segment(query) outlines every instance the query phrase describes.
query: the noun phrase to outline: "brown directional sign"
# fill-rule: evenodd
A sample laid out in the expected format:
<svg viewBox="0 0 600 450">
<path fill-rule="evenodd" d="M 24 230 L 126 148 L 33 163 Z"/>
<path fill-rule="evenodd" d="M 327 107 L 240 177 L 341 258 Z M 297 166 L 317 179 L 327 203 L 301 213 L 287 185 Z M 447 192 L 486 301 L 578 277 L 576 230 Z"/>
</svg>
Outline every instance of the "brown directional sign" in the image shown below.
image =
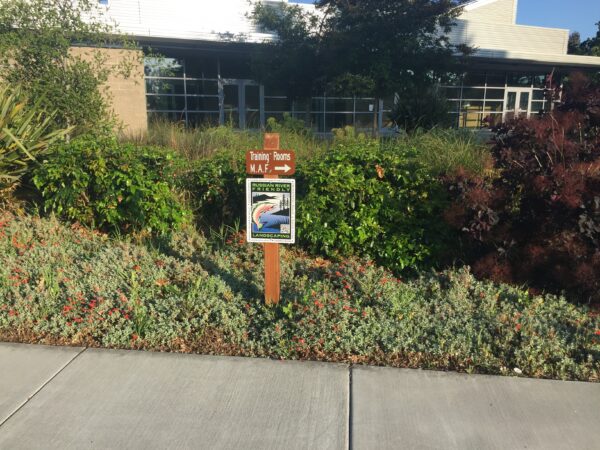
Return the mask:
<svg viewBox="0 0 600 450">
<path fill-rule="evenodd" d="M 286 176 L 294 174 L 296 166 L 295 161 L 295 154 L 293 151 L 281 150 L 251 150 L 246 152 L 246 173 L 252 175 L 279 175 Z"/>
</svg>

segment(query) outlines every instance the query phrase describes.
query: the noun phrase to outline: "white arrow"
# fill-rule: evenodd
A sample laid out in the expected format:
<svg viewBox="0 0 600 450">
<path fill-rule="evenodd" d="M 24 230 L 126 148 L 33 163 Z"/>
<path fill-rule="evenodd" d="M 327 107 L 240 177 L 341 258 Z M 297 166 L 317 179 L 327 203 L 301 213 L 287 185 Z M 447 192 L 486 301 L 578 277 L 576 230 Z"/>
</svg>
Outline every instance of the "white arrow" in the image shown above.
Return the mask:
<svg viewBox="0 0 600 450">
<path fill-rule="evenodd" d="M 273 168 L 277 171 L 281 171 L 288 172 L 291 170 L 291 167 L 286 164 L 283 166 L 277 166 Z"/>
</svg>

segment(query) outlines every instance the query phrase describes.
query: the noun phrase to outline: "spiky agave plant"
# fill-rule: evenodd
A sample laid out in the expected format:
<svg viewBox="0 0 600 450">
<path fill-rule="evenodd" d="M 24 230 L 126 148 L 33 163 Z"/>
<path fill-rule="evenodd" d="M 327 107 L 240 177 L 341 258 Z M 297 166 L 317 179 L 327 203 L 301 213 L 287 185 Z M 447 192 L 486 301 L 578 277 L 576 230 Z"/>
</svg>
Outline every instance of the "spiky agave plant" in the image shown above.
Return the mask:
<svg viewBox="0 0 600 450">
<path fill-rule="evenodd" d="M 30 169 L 31 165 L 37 162 L 40 156 L 44 154 L 53 143 L 64 138 L 73 128 L 52 130 L 54 113 L 49 113 L 41 108 L 39 102 L 31 104 L 19 87 L 0 86 L 0 191 L 14 186 L 26 172 Z"/>
</svg>

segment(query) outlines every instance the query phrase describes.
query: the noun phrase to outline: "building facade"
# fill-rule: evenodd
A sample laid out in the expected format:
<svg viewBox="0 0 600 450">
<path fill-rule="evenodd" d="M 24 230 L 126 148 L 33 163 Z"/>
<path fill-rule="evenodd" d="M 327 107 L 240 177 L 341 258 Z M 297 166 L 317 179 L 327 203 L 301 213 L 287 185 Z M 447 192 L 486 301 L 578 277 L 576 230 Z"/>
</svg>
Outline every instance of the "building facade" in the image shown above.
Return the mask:
<svg viewBox="0 0 600 450">
<path fill-rule="evenodd" d="M 329 96 L 325 94 L 300 102 L 293 102 L 280 92 L 252 80 L 249 55 L 252 47 L 274 37 L 256 29 L 248 18 L 251 7 L 246 0 L 221 0 L 217 2 L 184 0 L 168 3 L 157 0 L 104 0 L 100 2 L 123 32 L 133 35 L 142 45 L 149 46 L 164 57 L 146 57 L 144 66 L 145 110 L 148 120 L 165 119 L 182 122 L 189 126 L 227 124 L 243 129 L 260 129 L 269 117 L 281 119 L 285 113 L 303 119 L 317 132 L 328 132 L 332 129 L 349 125 L 365 131 L 384 130 L 390 126 L 388 115 L 395 99 L 383 99 Z M 600 58 L 567 55 L 569 30 L 516 25 L 517 0 L 477 0 L 467 4 L 450 34 L 452 44 L 466 44 L 476 49 L 466 74 L 444 88 L 451 105 L 453 122 L 457 127 L 472 128 L 486 127 L 514 116 L 530 116 L 551 108 L 544 96 L 544 89 L 550 76 L 555 80 L 574 70 L 600 71 Z M 115 108 L 126 124 L 127 116 Z"/>
</svg>

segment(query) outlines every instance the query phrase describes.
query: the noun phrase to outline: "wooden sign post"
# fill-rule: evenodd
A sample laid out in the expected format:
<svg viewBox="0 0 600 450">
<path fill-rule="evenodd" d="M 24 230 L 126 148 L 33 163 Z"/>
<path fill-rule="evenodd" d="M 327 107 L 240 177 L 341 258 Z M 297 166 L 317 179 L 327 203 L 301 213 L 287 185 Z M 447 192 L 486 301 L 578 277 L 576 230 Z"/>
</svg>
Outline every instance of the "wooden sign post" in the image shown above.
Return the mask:
<svg viewBox="0 0 600 450">
<path fill-rule="evenodd" d="M 265 295 L 265 301 L 267 305 L 278 304 L 280 300 L 280 255 L 279 244 L 275 243 L 263 243 L 264 253 Z M 278 133 L 265 133 L 264 140 L 264 150 L 280 150 L 280 137 Z M 264 178 L 278 179 L 279 175 L 271 174 L 266 174 Z"/>
<path fill-rule="evenodd" d="M 267 305 L 279 304 L 280 299 L 280 243 L 293 243 L 295 238 L 295 180 L 281 179 L 281 182 L 265 181 L 258 179 L 247 179 L 247 197 L 248 201 L 247 222 L 248 242 L 263 242 L 264 252 L 265 299 Z M 264 179 L 274 180 L 279 179 L 279 175 L 292 175 L 295 171 L 295 152 L 280 149 L 279 133 L 266 133 L 264 137 L 264 150 L 251 150 L 246 153 L 246 172 L 251 175 L 263 175 Z"/>
</svg>

